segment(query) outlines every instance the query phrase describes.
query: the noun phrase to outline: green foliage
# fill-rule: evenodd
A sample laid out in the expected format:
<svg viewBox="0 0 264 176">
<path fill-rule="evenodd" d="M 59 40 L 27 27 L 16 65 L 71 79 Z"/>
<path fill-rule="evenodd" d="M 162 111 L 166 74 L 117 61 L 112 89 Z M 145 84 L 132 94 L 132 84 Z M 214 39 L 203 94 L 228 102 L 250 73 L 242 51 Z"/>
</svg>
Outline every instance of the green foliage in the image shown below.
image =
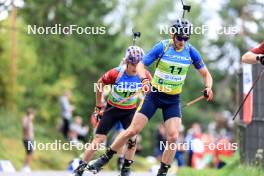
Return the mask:
<svg viewBox="0 0 264 176">
<path fill-rule="evenodd" d="M 10 18 L 0 22 L 0 106 L 7 108 L 12 105 L 16 105 L 19 112 L 25 111 L 26 107 L 33 106 L 37 111 L 36 123 L 55 128 L 60 118 L 58 99 L 65 90 L 72 90 L 73 94 L 72 102 L 76 108 L 74 115 L 80 115 L 88 122 L 94 107 L 95 97 L 93 89 L 94 84 L 103 73 L 112 68 L 117 66 L 124 55 L 126 48 L 132 43 L 131 28 L 143 33 L 137 44 L 147 51 L 159 41 L 170 37 L 165 34 L 160 34 L 159 27 L 163 25 L 170 25 L 173 19 L 182 15 L 180 1 L 167 0 L 159 1 L 136 0 L 120 1 L 116 0 L 112 1 L 101 0 L 91 1 L 84 1 L 24 0 L 25 4 L 22 8 L 18 8 L 17 29 L 17 78 L 13 89 L 11 80 L 11 39 L 11 29 L 2 27 L 10 25 Z M 255 5 L 254 10 L 261 12 L 261 6 L 258 1 L 226 1 L 218 12 L 224 25 L 237 24 L 238 18 L 257 23 L 258 29 L 258 34 L 251 33 L 245 26 L 243 35 L 227 36 L 220 36 L 216 39 L 210 39 L 205 35 L 192 35 L 190 43 L 199 50 L 214 78 L 214 86 L 215 98 L 212 103 L 202 101 L 183 110 L 183 122 L 187 129 L 194 122 L 201 122 L 204 128 L 221 110 L 233 111 L 237 102 L 237 72 L 232 66 L 238 63 L 241 54 L 249 48 L 245 45 L 247 36 L 257 41 L 261 39 L 263 34 L 263 23 L 254 17 L 249 4 Z M 27 30 L 28 25 L 34 25 L 42 27 L 51 26 L 61 23 L 61 26 L 67 26 L 72 24 L 80 26 L 105 26 L 107 33 L 103 35 L 28 35 Z M 183 104 L 200 96 L 204 87 L 203 80 L 195 69 L 191 67 L 181 97 Z M 142 133 L 143 139 L 144 155 L 152 154 L 154 142 L 147 140 L 154 137 L 159 124 L 163 121 L 161 112 L 159 110 Z M 193 7 L 190 13 L 185 16 L 197 26 L 207 21 L 202 15 L 204 9 L 197 2 L 187 1 Z M 20 135 L 14 130 L 19 127 L 15 123 L 10 129 L 9 134 Z M 224 69 L 221 67 L 224 60 L 228 60 L 228 67 Z M 109 14 L 113 22 L 107 23 L 103 22 Z M 215 47 L 220 54 L 212 53 L 211 47 Z M 149 69 L 153 72 L 156 66 L 152 65 Z M 122 7 L 125 13 L 120 12 L 120 6 Z M 233 55 L 237 49 L 239 54 Z M 17 120 L 20 121 L 20 117 L 16 116 Z M 40 134 L 47 135 L 44 132 Z"/>
<path fill-rule="evenodd" d="M 23 114 L 15 113 L 10 112 L 4 109 L 0 109 L 0 136 L 1 140 L 0 147 L 0 156 L 1 160 L 10 160 L 14 165 L 17 170 L 21 169 L 23 165 L 25 156 L 25 151 L 22 140 L 22 120 Z M 80 154 L 77 150 L 67 151 L 54 151 L 50 150 L 46 151 L 40 151 L 36 150 L 34 153 L 34 161 L 32 164 L 32 169 L 37 170 L 52 170 L 50 169 L 59 170 L 65 170 L 69 162 L 74 158 Z M 34 123 L 35 133 L 35 139 L 37 143 L 42 142 L 42 143 L 53 142 L 56 140 L 65 142 L 62 137 L 57 130 L 57 129 L 52 126 L 47 125 L 42 123 Z"/>
<path fill-rule="evenodd" d="M 11 43 L 9 39 L 10 35 L 11 35 L 10 32 L 9 32 L 5 30 L 0 30 L 0 44 L 1 42 L 0 49 L 0 60 L 1 64 L 0 65 L 0 88 L 1 86 L 0 93 L 0 106 L 6 106 L 10 107 L 10 103 L 11 104 L 15 102 L 11 99 L 12 95 L 12 79 L 10 79 L 11 77 L 11 56 L 10 52 L 11 48 Z M 0 24 L 3 25 L 4 25 L 8 24 L 8 21 L 4 22 L 1 22 Z"/>
<path fill-rule="evenodd" d="M 219 176 L 224 176 L 222 175 L 229 176 L 245 176 L 249 175 L 264 176 L 264 173 L 262 169 L 257 167 L 241 165 L 239 163 L 239 156 L 237 152 L 235 156 L 236 157 L 229 158 L 231 157 L 226 158 L 222 158 L 225 163 L 226 161 L 226 166 L 220 169 L 212 169 L 208 168 L 200 170 L 196 170 L 191 168 L 186 167 L 179 170 L 178 174 L 180 175 L 187 176 L 212 176 L 210 175 Z"/>
</svg>

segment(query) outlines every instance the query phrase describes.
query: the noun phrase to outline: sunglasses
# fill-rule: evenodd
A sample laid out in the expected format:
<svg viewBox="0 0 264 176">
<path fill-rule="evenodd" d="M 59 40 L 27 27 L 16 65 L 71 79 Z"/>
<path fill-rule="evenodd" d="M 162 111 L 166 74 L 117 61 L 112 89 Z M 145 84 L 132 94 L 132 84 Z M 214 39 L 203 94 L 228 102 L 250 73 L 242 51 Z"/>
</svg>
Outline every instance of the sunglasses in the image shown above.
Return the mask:
<svg viewBox="0 0 264 176">
<path fill-rule="evenodd" d="M 176 40 L 179 41 L 188 41 L 189 39 L 189 37 L 177 36 L 175 36 Z"/>
</svg>

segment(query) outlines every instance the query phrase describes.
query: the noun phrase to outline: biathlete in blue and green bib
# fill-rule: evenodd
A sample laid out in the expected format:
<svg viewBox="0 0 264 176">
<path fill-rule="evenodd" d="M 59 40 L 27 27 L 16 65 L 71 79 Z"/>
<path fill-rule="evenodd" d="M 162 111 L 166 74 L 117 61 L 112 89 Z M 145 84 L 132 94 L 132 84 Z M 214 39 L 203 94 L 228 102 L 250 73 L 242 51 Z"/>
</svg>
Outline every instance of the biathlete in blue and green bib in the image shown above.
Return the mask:
<svg viewBox="0 0 264 176">
<path fill-rule="evenodd" d="M 204 79 L 205 87 L 204 93 L 205 92 L 208 101 L 213 99 L 212 85 L 213 81 L 211 75 L 205 65 L 199 53 L 192 45 L 187 42 L 190 37 L 192 29 L 192 24 L 188 21 L 184 19 L 177 19 L 175 23 L 172 27 L 176 33 L 171 33 L 169 40 L 164 40 L 159 42 L 146 54 L 141 62 L 137 66 L 137 72 L 141 79 L 143 90 L 147 94 L 140 110 L 136 113 L 130 126 L 120 135 L 116 139 L 104 155 L 103 155 L 96 160 L 92 166 L 95 167 L 100 168 L 108 162 L 120 147 L 124 145 L 131 137 L 137 135 L 144 127 L 152 117 L 155 112 L 159 107 L 162 111 L 167 136 L 167 148 L 164 150 L 160 167 L 156 176 L 166 176 L 176 152 L 175 147 L 179 133 L 181 122 L 180 95 L 190 66 L 193 65 L 199 72 Z M 155 62 L 157 60 L 155 73 L 152 81 L 148 79 L 145 73 L 145 67 L 150 65 Z"/>
</svg>

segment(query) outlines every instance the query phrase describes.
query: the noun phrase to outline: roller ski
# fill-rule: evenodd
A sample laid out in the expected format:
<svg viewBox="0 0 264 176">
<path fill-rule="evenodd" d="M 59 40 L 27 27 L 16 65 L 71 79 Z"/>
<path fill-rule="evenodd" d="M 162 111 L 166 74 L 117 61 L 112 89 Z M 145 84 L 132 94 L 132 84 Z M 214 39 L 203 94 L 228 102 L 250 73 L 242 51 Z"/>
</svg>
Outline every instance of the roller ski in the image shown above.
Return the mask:
<svg viewBox="0 0 264 176">
<path fill-rule="evenodd" d="M 74 172 L 75 175 L 73 176 L 82 176 L 82 174 L 86 171 L 93 172 L 91 173 L 96 174 L 101 171 L 103 166 L 108 163 L 109 159 L 106 155 L 102 155 L 102 156 L 95 160 L 90 161 L 89 163 L 84 163 L 86 162 L 81 163 L 78 167 Z"/>
<path fill-rule="evenodd" d="M 79 166 L 75 169 L 72 175 L 75 176 L 82 176 L 84 172 L 84 171 L 89 170 L 87 168 L 88 164 L 86 162 L 80 161 L 80 162 Z"/>
<path fill-rule="evenodd" d="M 121 172 L 118 176 L 131 176 L 131 173 L 130 168 L 123 168 L 122 167 Z"/>
<path fill-rule="evenodd" d="M 120 171 L 121 171 L 119 175 L 117 176 L 131 176 L 131 171 L 130 167 L 133 162 L 134 161 L 125 159 L 122 167 Z"/>
</svg>

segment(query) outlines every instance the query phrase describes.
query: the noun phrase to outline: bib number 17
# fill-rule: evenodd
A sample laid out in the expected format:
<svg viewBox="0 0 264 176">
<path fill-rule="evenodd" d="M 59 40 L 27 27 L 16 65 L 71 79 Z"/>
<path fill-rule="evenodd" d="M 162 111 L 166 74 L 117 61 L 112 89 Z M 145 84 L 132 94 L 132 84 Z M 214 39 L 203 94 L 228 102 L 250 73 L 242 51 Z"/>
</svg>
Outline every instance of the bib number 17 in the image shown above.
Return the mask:
<svg viewBox="0 0 264 176">
<path fill-rule="evenodd" d="M 182 72 L 182 68 L 181 67 L 177 67 L 176 70 L 178 71 L 177 74 L 180 74 Z M 175 66 L 170 66 L 171 72 L 173 74 L 175 70 Z"/>
</svg>

